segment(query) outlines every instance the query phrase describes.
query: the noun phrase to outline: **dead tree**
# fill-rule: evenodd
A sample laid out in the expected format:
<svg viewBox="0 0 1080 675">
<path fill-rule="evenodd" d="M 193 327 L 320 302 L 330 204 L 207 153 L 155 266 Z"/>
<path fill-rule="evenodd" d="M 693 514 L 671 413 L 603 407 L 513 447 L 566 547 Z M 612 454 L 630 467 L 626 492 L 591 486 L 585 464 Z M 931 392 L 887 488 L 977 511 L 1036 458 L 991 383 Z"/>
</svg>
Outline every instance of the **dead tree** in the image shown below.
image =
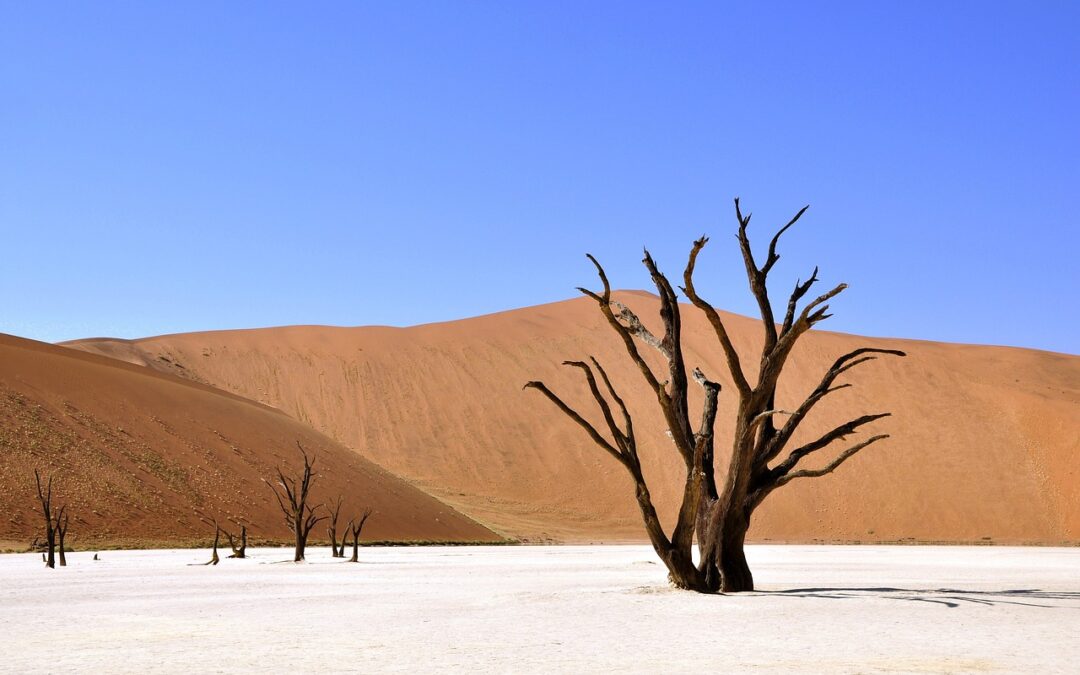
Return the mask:
<svg viewBox="0 0 1080 675">
<path fill-rule="evenodd" d="M 242 559 L 246 558 L 246 548 L 247 544 L 246 529 L 246 525 L 241 525 L 241 532 L 238 540 L 230 531 L 222 529 L 222 531 L 225 535 L 231 549 L 233 553 L 227 557 Z"/>
<path fill-rule="evenodd" d="M 217 565 L 220 561 L 218 550 L 221 529 L 215 522 L 215 538 L 213 544 L 212 556 L 210 560 L 203 565 Z"/>
<path fill-rule="evenodd" d="M 326 516 L 317 516 L 316 511 L 324 505 L 311 506 L 307 503 L 311 484 L 314 479 L 312 468 L 314 464 L 314 457 L 310 458 L 298 440 L 297 445 L 303 458 L 304 465 L 302 474 L 299 479 L 285 476 L 281 469 L 277 470 L 278 477 L 277 486 L 265 480 L 273 491 L 284 516 L 286 525 L 294 532 L 295 541 L 294 562 L 304 561 L 307 539 L 313 527 L 319 522 L 326 519 Z"/>
<path fill-rule="evenodd" d="M 44 519 L 46 543 L 45 564 L 48 568 L 54 569 L 56 565 L 56 515 L 53 511 L 52 502 L 52 477 L 50 476 L 47 482 L 47 487 L 43 489 L 39 471 L 35 468 L 34 473 L 38 498 Z"/>
<path fill-rule="evenodd" d="M 827 303 L 847 287 L 843 283 L 799 307 L 800 302 L 818 280 L 816 268 L 805 282 L 797 282 L 787 302 L 782 321 L 778 324 L 766 286 L 767 276 L 779 258 L 776 248 L 780 238 L 806 211 L 805 206 L 771 238 L 764 264 L 756 264 L 747 233 L 751 215 L 744 216 L 736 198 L 737 235 L 751 291 L 759 307 L 764 334 L 756 383 L 750 382 L 720 314 L 697 293 L 692 279 L 698 255 L 709 239 L 703 237 L 693 243 L 683 277 L 683 294 L 706 316 L 722 352 L 738 401 L 730 454 L 719 484 L 715 476 L 714 431 L 720 384 L 695 367 L 689 376 L 683 354 L 681 311 L 675 290 L 646 250 L 643 261 L 658 291 L 664 334 L 660 338 L 649 331 L 631 309 L 612 299 L 606 272 L 595 258 L 589 255 L 604 288 L 599 292 L 577 289 L 595 301 L 658 402 L 670 436 L 685 468 L 682 502 L 670 537 L 660 523 L 641 467 L 632 419 L 624 402 L 597 360 L 563 362 L 581 370 L 608 430 L 607 437 L 539 380 L 524 385 L 539 390 L 629 472 L 651 544 L 667 567 L 673 585 L 701 592 L 732 592 L 753 590 L 753 579 L 744 554 L 744 543 L 753 512 L 773 490 L 795 479 L 827 475 L 864 448 L 889 436 L 880 433 L 844 449 L 821 468 L 803 468 L 801 461 L 890 413 L 865 415 L 839 425 L 813 441 L 788 449 L 795 430 L 821 399 L 851 384 L 834 384 L 841 374 L 880 355 L 905 356 L 902 351 L 862 347 L 839 357 L 804 401 L 789 411 L 776 408 L 776 390 L 780 374 L 798 338 L 830 316 Z M 692 424 L 688 399 L 690 377 L 703 388 L 704 396 L 698 426 Z M 667 372 L 658 376 L 640 352 L 639 343 L 658 350 L 666 362 Z M 692 558 L 695 536 L 699 551 L 698 564 Z M 617 409 L 622 421 L 617 422 L 611 401 Z"/>
<path fill-rule="evenodd" d="M 344 558 L 344 544 L 339 549 L 337 537 L 337 527 L 342 503 L 342 499 L 339 495 L 333 508 L 329 510 L 330 516 L 328 520 L 329 525 L 327 531 L 332 547 L 332 558 Z"/>
<path fill-rule="evenodd" d="M 365 509 L 358 521 L 350 520 L 346 529 L 352 536 L 352 555 L 349 562 L 358 562 L 359 540 L 362 529 L 366 521 L 372 515 L 372 509 Z M 341 546 L 344 550 L 344 539 Z"/>
<path fill-rule="evenodd" d="M 66 566 L 65 541 L 69 523 L 69 516 L 67 512 L 67 506 L 65 503 L 57 512 L 55 518 L 54 529 L 56 534 L 56 538 L 59 566 Z"/>
</svg>

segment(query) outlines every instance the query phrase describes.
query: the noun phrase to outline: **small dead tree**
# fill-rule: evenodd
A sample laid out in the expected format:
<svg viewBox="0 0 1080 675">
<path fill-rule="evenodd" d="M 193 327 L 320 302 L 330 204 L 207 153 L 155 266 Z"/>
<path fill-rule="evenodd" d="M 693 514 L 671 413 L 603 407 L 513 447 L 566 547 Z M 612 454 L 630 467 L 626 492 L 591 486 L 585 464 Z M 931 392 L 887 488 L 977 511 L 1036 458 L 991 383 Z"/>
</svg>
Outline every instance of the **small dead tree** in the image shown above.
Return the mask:
<svg viewBox="0 0 1080 675">
<path fill-rule="evenodd" d="M 329 510 L 330 516 L 328 520 L 329 525 L 327 531 L 332 548 L 332 558 L 344 558 L 344 544 L 339 549 L 337 537 L 337 529 L 339 517 L 343 499 L 339 495 L 333 508 Z"/>
<path fill-rule="evenodd" d="M 221 528 L 217 526 L 215 521 L 215 536 L 213 544 L 212 556 L 210 560 L 203 565 L 217 565 L 220 561 L 218 549 L 221 531 Z"/>
<path fill-rule="evenodd" d="M 362 529 L 366 521 L 372 515 L 372 510 L 369 508 L 364 510 L 359 520 L 350 519 L 346 529 L 352 536 L 352 555 L 349 562 L 358 562 L 359 541 Z M 344 550 L 344 539 L 341 546 Z"/>
<path fill-rule="evenodd" d="M 780 374 L 798 339 L 829 316 L 827 302 L 847 288 L 842 283 L 799 308 L 799 303 L 818 280 L 816 268 L 805 282 L 797 282 L 788 300 L 782 322 L 778 324 L 766 286 L 767 276 L 779 258 L 776 248 L 780 237 L 802 217 L 805 207 L 773 236 L 763 265 L 757 265 L 747 234 L 750 215 L 744 216 L 736 198 L 737 235 L 751 291 L 759 307 L 764 333 L 756 383 L 750 382 L 720 314 L 697 293 L 692 279 L 698 255 L 709 239 L 703 237 L 693 243 L 683 277 L 683 293 L 706 316 L 724 356 L 738 400 L 731 452 L 721 483 L 714 474 L 714 428 L 721 385 L 696 368 L 689 375 L 683 354 L 681 309 L 674 289 L 646 250 L 643 261 L 658 291 L 664 334 L 660 338 L 649 331 L 631 309 L 611 298 L 611 287 L 602 265 L 589 254 L 603 287 L 601 292 L 577 289 L 594 300 L 657 400 L 677 451 L 685 466 L 682 502 L 670 538 L 659 521 L 641 466 L 632 419 L 624 402 L 596 358 L 563 363 L 581 370 L 610 434 L 605 435 L 538 380 L 524 386 L 539 390 L 629 472 L 651 544 L 668 569 L 670 581 L 678 587 L 701 592 L 753 591 L 753 578 L 745 558 L 744 543 L 753 512 L 771 492 L 795 479 L 827 475 L 864 448 L 889 436 L 880 433 L 845 449 L 820 468 L 803 468 L 801 461 L 890 413 L 865 415 L 839 425 L 818 438 L 789 450 L 789 443 L 800 424 L 822 398 L 851 384 L 834 384 L 843 373 L 880 355 L 905 356 L 900 350 L 861 348 L 840 356 L 805 400 L 790 411 L 776 408 L 776 390 Z M 699 425 L 692 425 L 688 400 L 690 377 L 703 388 L 704 396 Z M 660 352 L 667 365 L 667 374 L 657 375 L 638 349 L 639 342 Z M 695 565 L 692 547 L 696 537 L 700 559 Z M 617 407 L 622 423 L 616 421 L 611 402 Z"/>
<path fill-rule="evenodd" d="M 326 519 L 326 516 L 317 516 L 316 511 L 324 505 L 309 506 L 308 502 L 310 487 L 315 477 L 312 472 L 315 457 L 309 458 L 301 443 L 296 441 L 304 462 L 303 471 L 299 479 L 285 476 L 281 469 L 277 470 L 278 480 L 276 485 L 264 480 L 273 491 L 284 516 L 286 525 L 293 531 L 295 539 L 294 562 L 304 561 L 307 540 L 312 528 L 319 522 Z"/>
<path fill-rule="evenodd" d="M 241 531 L 238 539 L 228 530 L 222 529 L 232 551 L 228 558 L 235 558 L 242 559 L 246 558 L 246 548 L 247 544 L 246 525 L 241 525 Z"/>
<path fill-rule="evenodd" d="M 57 512 L 55 519 L 54 528 L 56 535 L 58 558 L 59 566 L 66 566 L 65 540 L 69 524 L 69 516 L 67 512 L 67 506 L 65 503 Z"/>
<path fill-rule="evenodd" d="M 43 555 L 46 567 L 54 569 L 56 565 L 56 515 L 53 511 L 52 502 L 52 477 L 48 477 L 47 487 L 43 488 L 39 470 L 34 468 L 34 473 L 38 498 L 44 519 L 46 546 L 46 551 Z"/>
</svg>

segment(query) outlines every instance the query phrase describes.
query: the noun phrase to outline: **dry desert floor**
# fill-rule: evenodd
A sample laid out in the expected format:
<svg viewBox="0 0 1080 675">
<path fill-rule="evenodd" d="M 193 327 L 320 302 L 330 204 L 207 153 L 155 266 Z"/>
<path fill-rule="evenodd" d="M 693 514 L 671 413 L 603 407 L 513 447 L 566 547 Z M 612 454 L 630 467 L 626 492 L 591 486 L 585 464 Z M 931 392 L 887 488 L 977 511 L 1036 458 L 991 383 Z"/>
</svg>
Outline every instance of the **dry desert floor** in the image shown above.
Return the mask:
<svg viewBox="0 0 1080 675">
<path fill-rule="evenodd" d="M 760 592 L 735 596 L 701 596 L 668 588 L 663 570 L 647 546 L 363 548 L 361 565 L 333 561 L 325 548 L 309 549 L 309 563 L 292 564 L 287 549 L 254 549 L 250 560 L 224 560 L 216 567 L 195 566 L 208 558 L 207 551 L 106 551 L 94 562 L 91 552 L 71 554 L 66 569 L 46 570 L 33 555 L 0 555 L 0 615 L 5 669 L 15 672 L 366 672 L 381 671 L 604 672 L 1076 672 L 1080 643 L 1080 548 L 821 546 L 750 546 L 748 552 Z"/>
</svg>

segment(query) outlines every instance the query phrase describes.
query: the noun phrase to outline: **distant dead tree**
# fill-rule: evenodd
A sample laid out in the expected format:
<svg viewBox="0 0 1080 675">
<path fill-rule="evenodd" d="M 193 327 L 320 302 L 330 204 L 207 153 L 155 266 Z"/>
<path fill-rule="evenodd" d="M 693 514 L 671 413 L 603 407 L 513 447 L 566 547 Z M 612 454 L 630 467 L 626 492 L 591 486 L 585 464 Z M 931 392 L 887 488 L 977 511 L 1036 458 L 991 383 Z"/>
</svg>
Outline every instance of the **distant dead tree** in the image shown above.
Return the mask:
<svg viewBox="0 0 1080 675">
<path fill-rule="evenodd" d="M 218 549 L 221 531 L 221 529 L 215 522 L 215 536 L 213 544 L 212 556 L 210 560 L 203 565 L 217 565 L 220 561 Z"/>
<path fill-rule="evenodd" d="M 359 539 L 361 534 L 362 529 L 366 521 L 372 515 L 372 510 L 369 508 L 363 511 L 359 520 L 350 519 L 346 529 L 352 536 L 352 555 L 349 562 L 358 562 Z M 344 539 L 342 545 L 342 557 L 344 557 Z"/>
<path fill-rule="evenodd" d="M 337 499 L 333 508 L 329 510 L 330 516 L 328 520 L 329 523 L 327 531 L 332 547 L 332 558 L 344 558 L 344 543 L 339 548 L 337 537 L 337 527 L 343 499 L 339 496 Z"/>
<path fill-rule="evenodd" d="M 767 277 L 780 256 L 775 250 L 780 237 L 807 211 L 805 206 L 772 237 L 763 265 L 756 264 L 747 233 L 751 215 L 744 216 L 736 198 L 737 235 L 751 291 L 759 307 L 764 333 L 756 383 L 750 382 L 720 314 L 698 294 L 692 281 L 697 257 L 709 239 L 702 237 L 693 243 L 683 277 L 683 293 L 708 319 L 721 349 L 738 399 L 731 453 L 719 488 L 714 471 L 714 430 L 720 384 L 695 367 L 689 377 L 683 353 L 681 311 L 674 289 L 646 250 L 643 261 L 658 292 L 664 333 L 661 338 L 649 331 L 631 309 L 611 298 L 611 287 L 602 265 L 589 254 L 603 287 L 601 292 L 577 289 L 595 301 L 657 401 L 685 470 L 681 506 L 670 538 L 659 520 L 641 467 L 633 423 L 627 407 L 597 360 L 563 362 L 581 371 L 611 437 L 606 436 L 541 382 L 533 380 L 524 386 L 539 390 L 627 470 L 634 482 L 636 498 L 652 545 L 669 570 L 669 578 L 675 586 L 700 592 L 733 592 L 754 590 L 753 578 L 744 554 L 744 543 L 753 512 L 771 492 L 795 479 L 827 475 L 864 448 L 889 436 L 880 433 L 846 448 L 820 468 L 802 468 L 801 461 L 890 413 L 865 415 L 840 424 L 818 438 L 787 451 L 795 430 L 822 398 L 851 384 L 834 384 L 841 374 L 880 355 L 905 356 L 902 351 L 864 347 L 839 356 L 805 400 L 790 411 L 776 408 L 776 390 L 780 374 L 799 337 L 830 316 L 827 302 L 847 288 L 843 283 L 798 308 L 800 302 L 818 280 L 816 268 L 805 282 L 796 282 L 779 325 L 766 287 Z M 692 425 L 688 400 L 690 376 L 703 390 L 704 397 L 699 425 Z M 667 374 L 657 375 L 639 351 L 639 342 L 660 352 L 667 364 Z M 700 561 L 694 564 L 691 550 L 696 537 Z M 622 418 L 620 426 L 608 397 Z"/>
<path fill-rule="evenodd" d="M 246 525 L 241 525 L 241 530 L 238 538 L 233 535 L 229 530 L 222 529 L 232 551 L 232 554 L 227 557 L 234 558 L 242 559 L 246 558 L 246 548 L 247 544 Z"/>
<path fill-rule="evenodd" d="M 61 540 L 61 565 L 66 565 L 66 559 L 63 552 L 63 538 L 67 530 L 67 517 L 64 512 L 66 507 L 61 507 L 58 511 L 54 511 L 52 499 L 52 475 L 48 478 L 46 487 L 43 487 L 39 470 L 34 468 L 34 473 L 38 499 L 44 520 L 44 530 L 46 551 L 43 555 L 45 564 L 49 569 L 54 569 L 56 565 L 56 550 L 58 530 L 58 525 L 62 525 Z"/>
<path fill-rule="evenodd" d="M 304 464 L 303 471 L 299 479 L 285 476 L 281 469 L 277 470 L 278 477 L 277 486 L 264 480 L 273 491 L 284 516 L 286 525 L 293 531 L 295 538 L 294 562 L 303 561 L 308 537 L 313 527 L 319 522 L 326 519 L 326 516 L 317 516 L 315 512 L 324 505 L 309 506 L 308 502 L 310 487 L 314 479 L 312 468 L 314 464 L 314 458 L 310 458 L 298 440 L 297 445 L 301 453 Z"/>
<path fill-rule="evenodd" d="M 67 512 L 67 506 L 65 503 L 57 512 L 55 520 L 54 528 L 56 535 L 58 558 L 59 566 L 66 566 L 65 541 L 69 523 L 69 515 Z"/>
</svg>

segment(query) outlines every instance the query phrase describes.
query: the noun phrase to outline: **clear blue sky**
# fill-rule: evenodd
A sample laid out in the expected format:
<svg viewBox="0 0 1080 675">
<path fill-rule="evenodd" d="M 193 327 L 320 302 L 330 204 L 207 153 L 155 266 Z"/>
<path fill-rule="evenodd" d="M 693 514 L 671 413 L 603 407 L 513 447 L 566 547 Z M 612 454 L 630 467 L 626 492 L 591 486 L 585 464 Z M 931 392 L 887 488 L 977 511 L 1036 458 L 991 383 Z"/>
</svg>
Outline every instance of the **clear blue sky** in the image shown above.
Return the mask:
<svg viewBox="0 0 1080 675">
<path fill-rule="evenodd" d="M 779 296 L 817 263 L 824 283 L 851 283 L 827 328 L 867 334 L 1014 345 L 1080 353 L 1077 211 L 1080 198 L 1080 2 L 706 3 L 463 2 L 440 3 L 56 3 L 5 3 L 0 15 L 0 331 L 51 341 L 98 335 L 133 337 L 180 331 L 306 323 L 403 325 L 446 320 L 572 297 L 574 286 L 595 282 L 583 252 L 597 254 L 618 287 L 648 287 L 639 252 L 646 244 L 670 274 L 680 273 L 691 239 L 708 232 L 714 240 L 702 258 L 699 287 L 717 306 L 754 314 L 735 245 L 731 198 L 739 194 L 755 215 L 752 232 L 764 246 L 774 227 L 807 202 L 812 209 L 785 241 L 773 278 Z"/>
</svg>

